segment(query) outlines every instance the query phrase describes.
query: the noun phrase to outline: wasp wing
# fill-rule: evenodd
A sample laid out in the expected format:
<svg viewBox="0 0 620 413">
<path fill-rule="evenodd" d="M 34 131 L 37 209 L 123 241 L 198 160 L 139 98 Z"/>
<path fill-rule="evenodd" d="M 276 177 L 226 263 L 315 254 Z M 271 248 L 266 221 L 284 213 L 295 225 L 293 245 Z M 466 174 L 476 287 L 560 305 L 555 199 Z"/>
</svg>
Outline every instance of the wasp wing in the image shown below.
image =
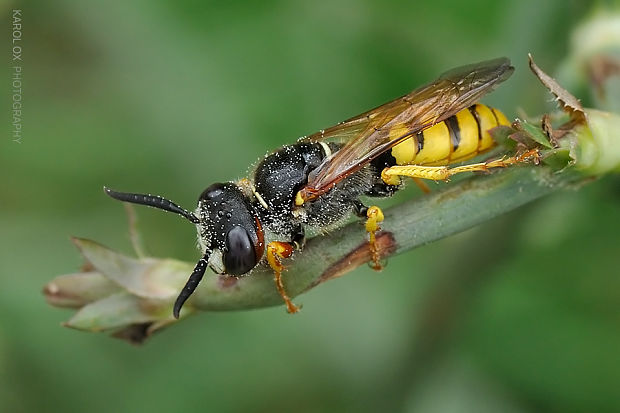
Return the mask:
<svg viewBox="0 0 620 413">
<path fill-rule="evenodd" d="M 302 141 L 331 141 L 344 143 L 343 147 L 327 159 L 310 174 L 307 184 L 299 193 L 304 201 L 312 199 L 326 192 L 341 180 L 355 172 L 386 151 L 411 136 L 454 115 L 461 110 L 474 104 L 497 85 L 507 79 L 514 70 L 508 58 L 499 58 L 453 69 L 443 74 L 435 81 L 408 94 L 334 126 L 303 138 Z"/>
</svg>

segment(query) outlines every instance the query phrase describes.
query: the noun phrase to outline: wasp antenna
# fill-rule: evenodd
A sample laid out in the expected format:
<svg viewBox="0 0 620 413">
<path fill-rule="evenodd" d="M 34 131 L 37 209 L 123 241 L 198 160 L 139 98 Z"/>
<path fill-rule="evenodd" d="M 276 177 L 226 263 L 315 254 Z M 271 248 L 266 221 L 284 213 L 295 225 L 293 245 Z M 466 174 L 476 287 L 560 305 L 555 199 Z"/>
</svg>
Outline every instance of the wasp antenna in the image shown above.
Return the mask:
<svg viewBox="0 0 620 413">
<path fill-rule="evenodd" d="M 162 197 L 148 194 L 141 194 L 118 192 L 110 189 L 104 186 L 104 192 L 111 197 L 120 201 L 149 206 L 171 212 L 178 214 L 184 217 L 194 224 L 198 224 L 199 220 L 193 213 L 181 207 L 173 202 Z"/>
<path fill-rule="evenodd" d="M 186 300 L 190 297 L 197 287 L 199 283 L 203 277 L 206 270 L 208 264 L 209 254 L 207 253 L 204 257 L 199 260 L 195 267 L 193 272 L 190 276 L 182 291 L 181 291 L 174 304 L 173 310 L 173 314 L 176 319 L 178 319 L 180 314 L 181 309 Z"/>
</svg>

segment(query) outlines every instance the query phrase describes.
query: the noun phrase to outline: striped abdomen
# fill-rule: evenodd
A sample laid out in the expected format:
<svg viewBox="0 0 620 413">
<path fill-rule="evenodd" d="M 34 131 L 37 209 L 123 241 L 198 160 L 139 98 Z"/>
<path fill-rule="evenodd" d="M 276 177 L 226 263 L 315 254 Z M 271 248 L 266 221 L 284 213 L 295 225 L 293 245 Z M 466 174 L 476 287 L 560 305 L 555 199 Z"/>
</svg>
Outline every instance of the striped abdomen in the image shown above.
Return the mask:
<svg viewBox="0 0 620 413">
<path fill-rule="evenodd" d="M 503 113 L 496 109 L 480 104 L 476 104 L 461 111 L 447 119 L 411 137 L 395 146 L 391 152 L 396 161 L 397 165 L 445 165 L 466 160 L 488 150 L 493 147 L 495 143 L 488 131 L 496 126 L 503 125 L 509 126 L 510 123 Z"/>
</svg>

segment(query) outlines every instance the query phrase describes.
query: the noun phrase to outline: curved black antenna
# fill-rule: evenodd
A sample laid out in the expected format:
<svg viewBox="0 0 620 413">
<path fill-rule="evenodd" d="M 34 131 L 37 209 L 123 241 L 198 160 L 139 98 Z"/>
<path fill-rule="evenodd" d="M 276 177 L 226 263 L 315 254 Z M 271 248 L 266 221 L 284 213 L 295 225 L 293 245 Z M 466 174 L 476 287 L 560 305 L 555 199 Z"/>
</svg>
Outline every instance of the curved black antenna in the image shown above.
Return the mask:
<svg viewBox="0 0 620 413">
<path fill-rule="evenodd" d="M 177 319 L 179 318 L 180 311 L 182 307 L 185 302 L 191 295 L 195 290 L 203 277 L 207 267 L 209 257 L 209 253 L 206 253 L 203 258 L 198 261 L 194 269 L 187 282 L 174 303 L 173 312 L 174 317 Z"/>
<path fill-rule="evenodd" d="M 199 220 L 193 213 L 179 206 L 173 202 L 162 197 L 148 194 L 141 194 L 118 192 L 110 189 L 104 186 L 104 190 L 106 194 L 115 199 L 125 202 L 149 206 L 171 212 L 178 214 L 184 217 L 194 224 L 198 224 Z"/>
</svg>

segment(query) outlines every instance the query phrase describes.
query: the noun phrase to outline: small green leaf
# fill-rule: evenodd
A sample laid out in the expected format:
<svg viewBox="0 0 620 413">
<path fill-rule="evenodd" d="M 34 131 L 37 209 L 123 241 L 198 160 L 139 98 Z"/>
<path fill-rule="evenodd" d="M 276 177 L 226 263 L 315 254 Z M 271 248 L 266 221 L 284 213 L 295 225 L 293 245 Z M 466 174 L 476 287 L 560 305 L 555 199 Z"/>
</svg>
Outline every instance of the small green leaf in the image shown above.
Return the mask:
<svg viewBox="0 0 620 413">
<path fill-rule="evenodd" d="M 144 298 L 171 299 L 176 297 L 193 268 L 180 261 L 155 259 L 149 258 L 137 259 L 126 256 L 109 249 L 98 243 L 86 239 L 74 238 L 73 242 L 77 245 L 85 259 L 106 277 L 133 294 Z"/>
<path fill-rule="evenodd" d="M 557 148 L 543 151 L 542 156 L 544 164 L 550 166 L 554 171 L 560 171 L 574 163 L 574 160 L 571 156 L 569 148 Z"/>
<path fill-rule="evenodd" d="M 510 137 L 517 132 L 516 130 L 511 127 L 502 125 L 496 127 L 489 130 L 489 132 L 494 140 L 499 144 L 504 147 L 508 149 L 513 149 L 516 145 L 516 141 Z"/>
<path fill-rule="evenodd" d="M 65 323 L 65 326 L 77 329 L 91 331 L 103 331 L 125 327 L 134 324 L 147 323 L 161 320 L 165 318 L 172 318 L 171 311 L 171 303 L 167 301 L 142 299 L 127 292 L 120 292 L 86 306 L 79 310 L 69 321 Z"/>
<path fill-rule="evenodd" d="M 49 304 L 55 306 L 59 307 L 78 308 L 97 300 L 121 291 L 121 287 L 98 272 L 84 272 L 82 273 L 62 275 L 55 278 L 44 287 L 43 292 Z"/>
<path fill-rule="evenodd" d="M 531 124 L 524 120 L 519 123 L 523 132 L 527 133 L 529 137 L 537 143 L 551 150 L 553 147 L 548 138 L 544 133 L 540 127 Z"/>
</svg>

